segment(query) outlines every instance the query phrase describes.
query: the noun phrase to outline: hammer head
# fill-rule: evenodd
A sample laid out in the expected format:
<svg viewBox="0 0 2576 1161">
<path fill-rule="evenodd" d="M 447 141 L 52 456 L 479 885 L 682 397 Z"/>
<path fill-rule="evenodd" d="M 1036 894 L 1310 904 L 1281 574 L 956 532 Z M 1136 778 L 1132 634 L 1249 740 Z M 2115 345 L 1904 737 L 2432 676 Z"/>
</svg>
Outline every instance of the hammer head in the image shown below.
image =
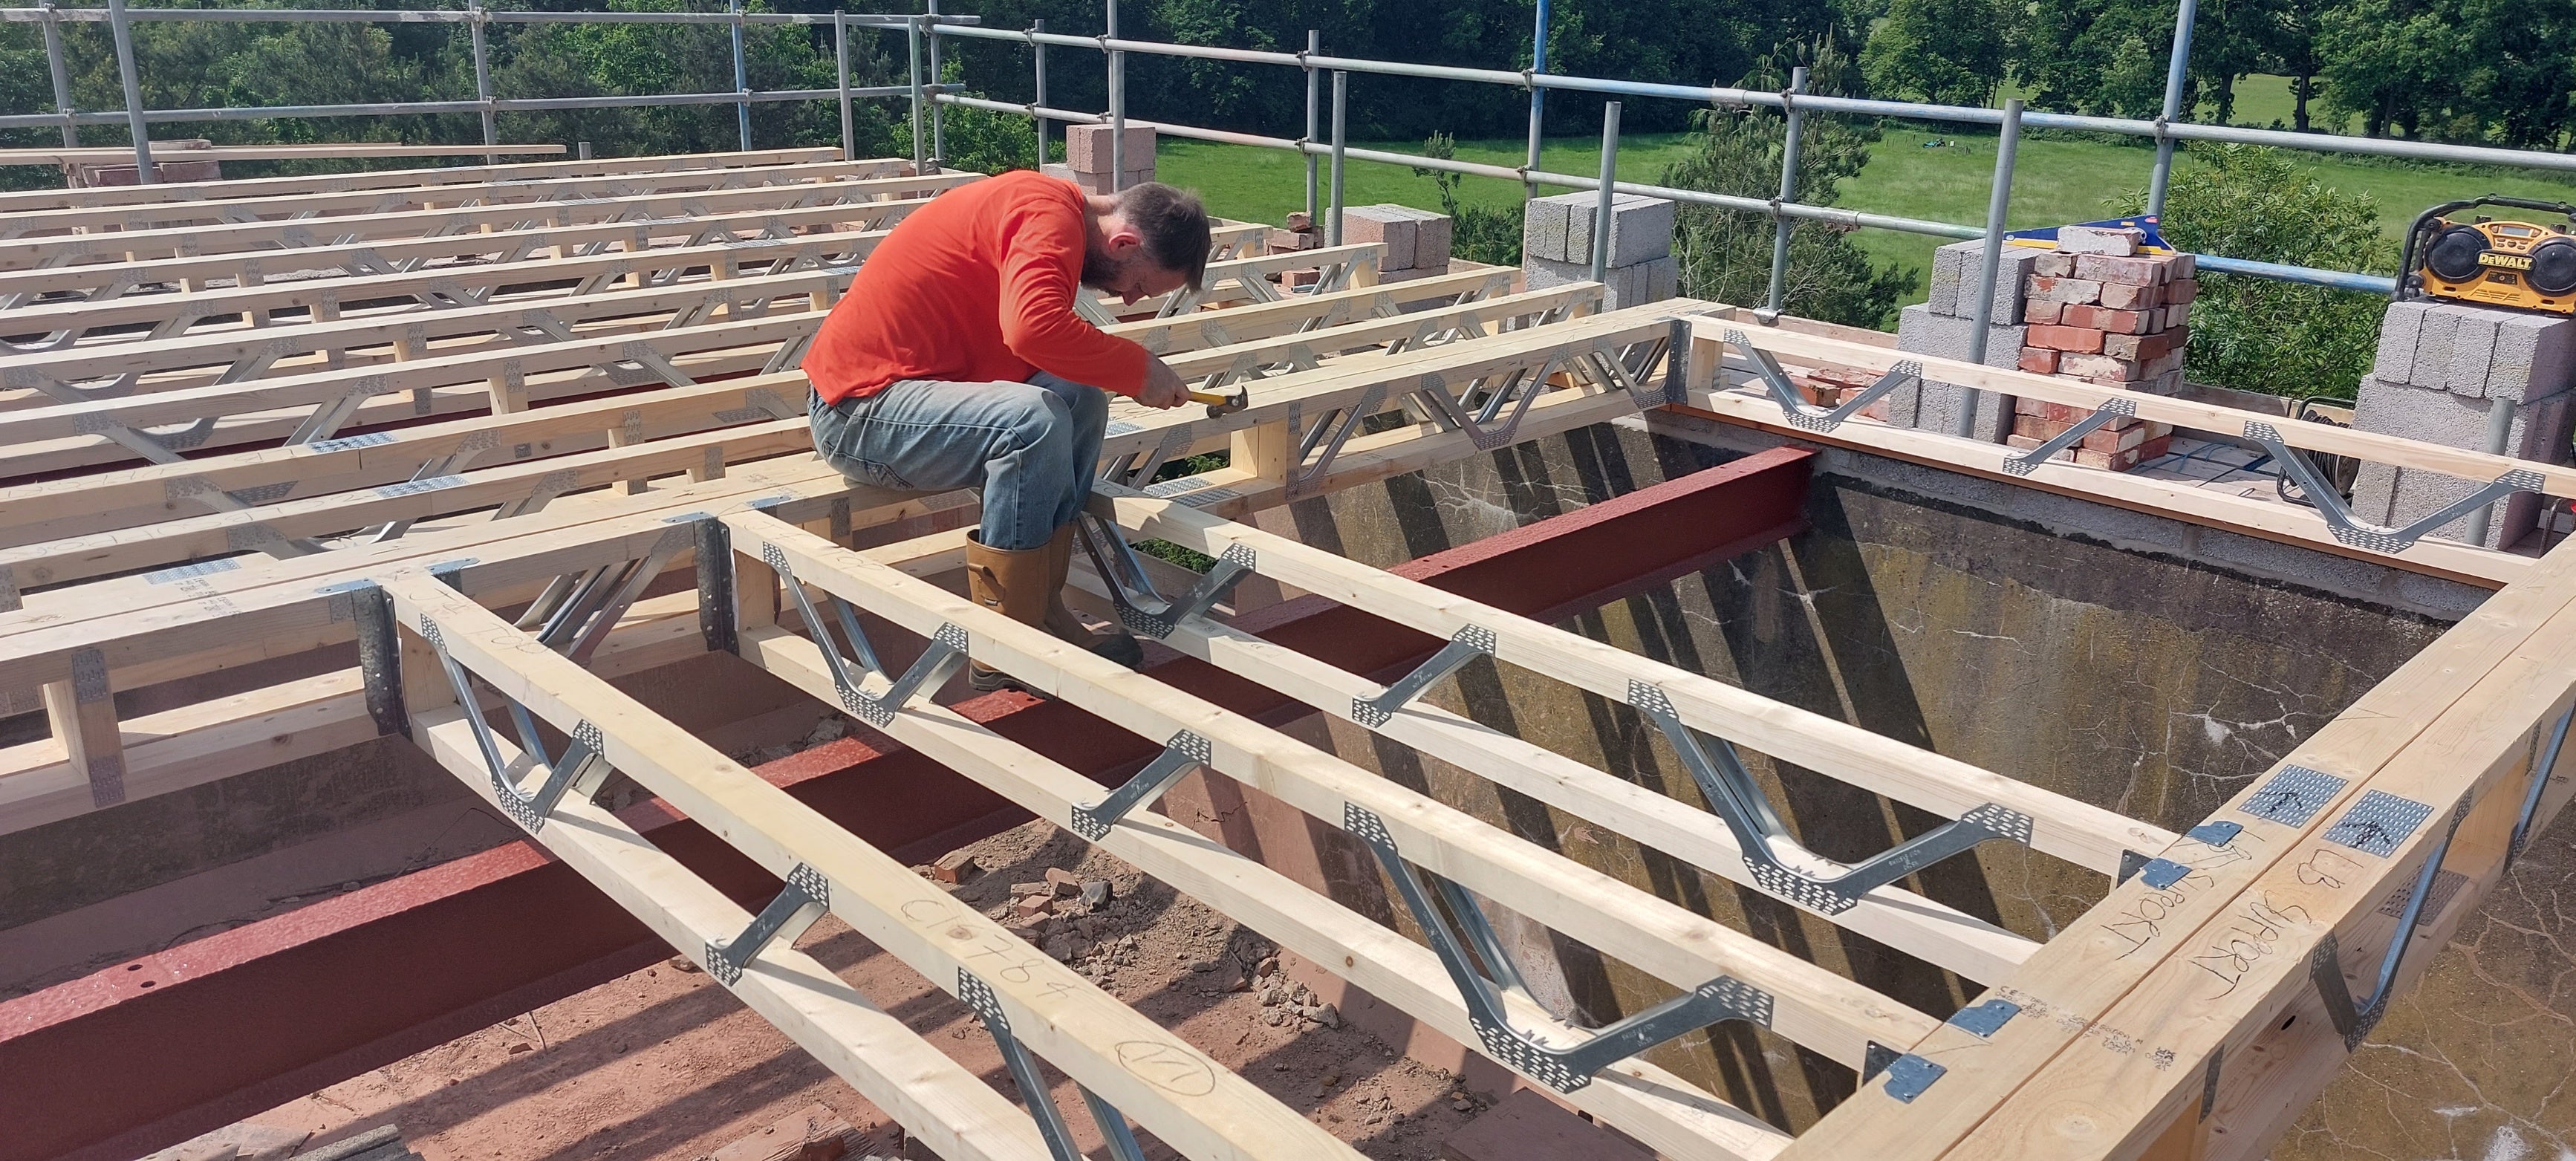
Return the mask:
<svg viewBox="0 0 2576 1161">
<path fill-rule="evenodd" d="M 1216 419 L 1248 407 L 1248 391 L 1239 387 L 1231 394 L 1221 394 L 1194 390 L 1190 392 L 1191 400 L 1205 404 L 1208 418 Z"/>
</svg>

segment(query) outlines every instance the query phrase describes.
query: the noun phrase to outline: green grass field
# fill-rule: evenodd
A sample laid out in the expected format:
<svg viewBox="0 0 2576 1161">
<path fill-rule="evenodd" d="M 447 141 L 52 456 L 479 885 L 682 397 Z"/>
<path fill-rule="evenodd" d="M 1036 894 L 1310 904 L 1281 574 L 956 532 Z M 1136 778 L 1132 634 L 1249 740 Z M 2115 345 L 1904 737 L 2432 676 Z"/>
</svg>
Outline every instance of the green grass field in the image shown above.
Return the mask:
<svg viewBox="0 0 2576 1161">
<path fill-rule="evenodd" d="M 1866 170 L 1842 186 L 1842 206 L 1878 213 L 1972 225 L 1983 223 L 1997 138 L 1936 133 L 1892 125 L 1876 145 Z M 2147 186 L 2154 155 L 2150 147 L 2026 136 L 2018 155 L 2009 225 L 2022 228 L 2104 218 L 2117 195 Z M 2332 187 L 2371 194 L 2379 208 L 2382 227 L 2393 239 L 2424 206 L 2490 192 L 2554 200 L 2576 200 L 2576 175 L 2464 170 L 2307 154 L 2300 161 Z M 1302 160 L 1286 151 L 1167 139 L 1157 149 L 1161 180 L 1200 190 L 1213 211 L 1228 217 L 1276 223 L 1304 205 Z M 1346 167 L 1346 204 L 1394 203 L 1439 209 L 1435 183 L 1400 166 L 1353 162 Z M 1618 168 L 1623 180 L 1652 181 L 1688 146 L 1679 134 L 1632 134 L 1623 139 Z M 1938 238 L 1873 230 L 1855 236 L 1875 262 L 1915 267 L 1919 299 Z M 2250 77 L 2239 84 L 2236 121 L 2257 126 L 2290 119 L 2291 102 L 2285 77 Z M 1555 173 L 1591 174 L 1599 168 L 1597 137 L 1550 139 L 1541 166 Z M 1459 159 L 1516 166 L 1524 155 L 1522 140 L 1459 141 Z M 1460 195 L 1470 202 L 1506 205 L 1522 196 L 1517 182 L 1467 178 Z M 1417 153 L 1420 142 L 1372 143 L 1366 147 Z M 2191 165 L 2187 149 L 2178 165 Z"/>
</svg>

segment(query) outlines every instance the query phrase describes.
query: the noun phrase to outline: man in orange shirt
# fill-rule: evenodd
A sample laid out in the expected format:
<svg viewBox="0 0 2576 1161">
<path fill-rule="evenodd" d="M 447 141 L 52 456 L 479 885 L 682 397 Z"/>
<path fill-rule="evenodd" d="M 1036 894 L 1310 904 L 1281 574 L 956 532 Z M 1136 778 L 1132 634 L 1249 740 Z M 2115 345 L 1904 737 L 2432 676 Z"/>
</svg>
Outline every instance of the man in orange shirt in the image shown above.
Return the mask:
<svg viewBox="0 0 2576 1161">
<path fill-rule="evenodd" d="M 859 484 L 906 490 L 982 489 L 981 525 L 970 537 L 967 573 L 975 601 L 1130 666 L 1141 663 L 1142 648 L 1123 630 L 1094 635 L 1063 605 L 1061 593 L 1071 562 L 1073 525 L 1090 492 L 1106 425 L 1108 390 L 1160 409 L 1187 403 L 1187 388 L 1175 370 L 1133 342 L 1105 334 L 1075 313 L 1076 297 L 1095 289 L 1130 303 L 1200 284 L 1211 239 L 1207 218 L 1196 196 L 1152 182 L 1106 197 L 1089 197 L 1072 182 L 1017 170 L 945 192 L 901 222 L 864 262 L 846 296 L 825 320 L 802 364 L 814 388 L 809 407 L 817 453 Z M 976 664 L 971 681 L 988 691 L 1009 684 L 1004 674 Z"/>
</svg>

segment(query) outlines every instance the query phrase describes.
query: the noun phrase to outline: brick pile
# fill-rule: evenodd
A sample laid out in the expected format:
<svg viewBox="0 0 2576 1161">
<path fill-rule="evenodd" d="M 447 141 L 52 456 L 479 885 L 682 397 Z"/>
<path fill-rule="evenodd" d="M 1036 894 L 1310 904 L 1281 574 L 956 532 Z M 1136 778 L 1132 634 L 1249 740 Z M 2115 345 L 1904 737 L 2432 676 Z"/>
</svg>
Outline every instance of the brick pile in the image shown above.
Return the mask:
<svg viewBox="0 0 2576 1161">
<path fill-rule="evenodd" d="M 2153 255 L 2136 253 L 2141 236 L 2133 230 L 2097 230 L 2071 227 L 2061 231 L 2060 249 L 2037 254 L 2030 262 L 2023 298 L 2024 340 L 2016 364 L 2020 370 L 2146 393 L 2170 395 L 2180 392 L 2189 332 L 2187 317 L 2198 288 L 2192 254 Z M 2172 435 L 2168 427 L 2131 418 L 2113 419 L 2057 458 L 2121 472 L 2166 453 Z M 2090 417 L 2092 409 L 2017 398 L 2009 445 L 2024 449 L 2034 448 Z"/>
</svg>

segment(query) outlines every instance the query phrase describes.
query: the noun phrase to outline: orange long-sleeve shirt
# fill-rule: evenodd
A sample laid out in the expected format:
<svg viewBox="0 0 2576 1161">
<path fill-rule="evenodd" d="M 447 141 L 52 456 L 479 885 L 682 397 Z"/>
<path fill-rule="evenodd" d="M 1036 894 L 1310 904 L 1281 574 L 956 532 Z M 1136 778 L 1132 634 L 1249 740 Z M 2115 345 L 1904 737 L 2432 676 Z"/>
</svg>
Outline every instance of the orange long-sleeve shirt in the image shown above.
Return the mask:
<svg viewBox="0 0 2576 1161">
<path fill-rule="evenodd" d="M 1022 170 L 948 190 L 904 219 L 863 263 L 847 295 L 826 318 L 801 365 L 825 402 L 870 395 L 899 380 L 1020 381 L 1039 370 L 1129 396 L 1142 389 L 1150 356 L 1134 342 L 1107 335 L 1074 313 L 1086 245 L 1084 194 L 1070 182 Z"/>
</svg>

